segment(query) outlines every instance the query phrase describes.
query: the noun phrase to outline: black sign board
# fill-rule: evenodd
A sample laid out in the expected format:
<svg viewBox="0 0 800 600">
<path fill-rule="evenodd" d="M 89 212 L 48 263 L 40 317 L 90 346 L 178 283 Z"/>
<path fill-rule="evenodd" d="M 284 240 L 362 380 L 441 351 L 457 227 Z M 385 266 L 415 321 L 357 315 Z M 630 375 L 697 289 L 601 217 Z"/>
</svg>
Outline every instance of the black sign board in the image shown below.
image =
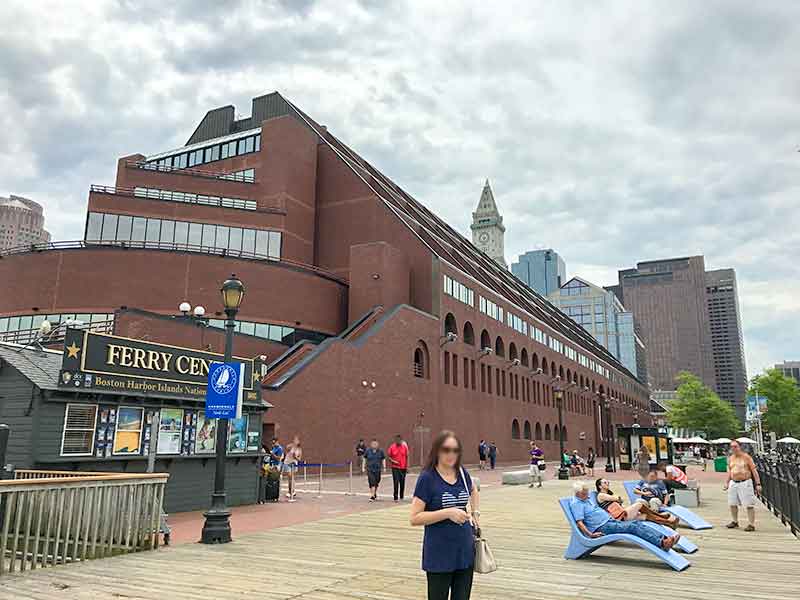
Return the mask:
<svg viewBox="0 0 800 600">
<path fill-rule="evenodd" d="M 69 328 L 66 333 L 59 387 L 71 389 L 88 389 L 110 393 L 156 397 L 177 397 L 201 400 L 205 398 L 208 370 L 211 362 L 223 362 L 223 355 L 191 349 Z M 234 357 L 234 362 L 244 363 L 244 400 L 251 402 L 261 401 L 254 385 L 256 381 L 254 360 Z"/>
</svg>

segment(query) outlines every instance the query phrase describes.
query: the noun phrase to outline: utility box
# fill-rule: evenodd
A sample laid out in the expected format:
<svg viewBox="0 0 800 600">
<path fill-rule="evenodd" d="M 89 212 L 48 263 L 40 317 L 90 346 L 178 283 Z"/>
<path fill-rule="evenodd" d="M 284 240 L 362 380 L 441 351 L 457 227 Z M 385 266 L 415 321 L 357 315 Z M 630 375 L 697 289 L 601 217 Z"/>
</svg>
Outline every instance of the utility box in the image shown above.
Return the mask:
<svg viewBox="0 0 800 600">
<path fill-rule="evenodd" d="M 719 456 L 714 459 L 714 468 L 715 472 L 727 472 L 727 456 Z"/>
</svg>

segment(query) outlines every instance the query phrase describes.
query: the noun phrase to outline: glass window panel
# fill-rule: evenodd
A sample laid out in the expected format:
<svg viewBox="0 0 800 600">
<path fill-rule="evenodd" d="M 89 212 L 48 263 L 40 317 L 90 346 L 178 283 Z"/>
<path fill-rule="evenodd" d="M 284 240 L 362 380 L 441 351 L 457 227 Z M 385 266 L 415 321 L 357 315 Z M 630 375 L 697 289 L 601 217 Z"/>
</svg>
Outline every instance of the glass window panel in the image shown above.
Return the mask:
<svg viewBox="0 0 800 600">
<path fill-rule="evenodd" d="M 144 241 L 145 237 L 146 229 L 146 223 L 147 219 L 142 217 L 134 217 L 131 238 L 132 241 Z"/>
<path fill-rule="evenodd" d="M 32 329 L 38 329 L 42 323 L 45 319 L 45 315 L 34 315 L 32 321 Z"/>
<path fill-rule="evenodd" d="M 282 341 L 283 335 L 282 327 L 275 325 L 269 325 L 269 339 L 274 341 L 278 341 L 278 342 Z"/>
<path fill-rule="evenodd" d="M 87 313 L 83 313 L 81 314 L 76 314 L 75 316 L 75 320 L 78 321 L 83 324 L 87 324 L 90 322 L 91 318 L 91 314 Z"/>
<path fill-rule="evenodd" d="M 241 322 L 240 332 L 245 334 L 254 335 L 255 333 L 255 323 L 251 322 Z"/>
<path fill-rule="evenodd" d="M 280 259 L 281 255 L 281 233 L 272 231 L 269 234 L 269 250 L 268 254 L 270 258 L 276 259 Z"/>
<path fill-rule="evenodd" d="M 17 317 L 10 317 L 8 320 L 8 331 L 10 332 L 17 331 L 19 328 L 19 323 L 20 317 L 16 316 Z"/>
<path fill-rule="evenodd" d="M 220 145 L 216 145 L 212 147 L 211 160 L 215 161 L 219 160 L 220 156 Z"/>
<path fill-rule="evenodd" d="M 188 242 L 189 222 L 177 221 L 175 223 L 174 240 L 176 244 L 186 245 Z"/>
<path fill-rule="evenodd" d="M 233 141 L 228 143 L 228 151 L 229 157 L 232 157 L 237 155 L 237 141 Z"/>
<path fill-rule="evenodd" d="M 5 333 L 8 329 L 8 319 L 6 318 L 0 318 L 0 333 Z"/>
<path fill-rule="evenodd" d="M 246 138 L 245 148 L 245 152 L 249 153 L 254 151 L 254 136 L 253 136 Z"/>
<path fill-rule="evenodd" d="M 246 151 L 246 141 L 243 139 L 239 140 L 238 141 L 238 154 L 244 154 Z"/>
<path fill-rule="evenodd" d="M 115 240 L 116 236 L 116 231 L 118 216 L 110 214 L 105 214 L 104 216 L 102 233 L 100 238 L 104 241 L 111 241 Z"/>
<path fill-rule="evenodd" d="M 243 233 L 242 251 L 246 252 L 251 254 L 255 252 L 255 230 L 251 229 L 245 229 Z"/>
<path fill-rule="evenodd" d="M 118 224 L 116 238 L 119 241 L 129 241 L 131 238 L 131 234 L 133 219 L 133 217 L 129 216 L 125 216 L 121 215 L 118 219 Z"/>
<path fill-rule="evenodd" d="M 27 330 L 32 329 L 32 316 L 19 316 L 19 321 L 18 330 Z"/>
<path fill-rule="evenodd" d="M 170 220 L 163 220 L 162 222 L 160 236 L 160 241 L 164 243 L 172 243 L 174 236 L 174 230 L 175 222 Z"/>
<path fill-rule="evenodd" d="M 259 230 L 256 234 L 256 246 L 255 251 L 256 255 L 263 257 L 268 256 L 268 232 Z"/>
<path fill-rule="evenodd" d="M 149 218 L 147 222 L 146 237 L 146 242 L 158 242 L 160 234 L 160 226 L 161 224 L 160 219 L 155 219 Z"/>
<path fill-rule="evenodd" d="M 212 152 L 213 148 L 206 148 L 204 152 L 204 162 L 211 162 L 212 160 Z"/>
<path fill-rule="evenodd" d="M 241 251 L 242 237 L 242 229 L 238 228 L 230 227 L 229 245 L 229 249 L 233 251 L 237 252 Z"/>
<path fill-rule="evenodd" d="M 223 159 L 228 158 L 229 154 L 228 153 L 228 144 L 222 144 L 221 147 L 221 158 Z"/>
<path fill-rule="evenodd" d="M 268 338 L 269 332 L 269 325 L 260 323 L 255 325 L 255 335 L 262 338 Z"/>
<path fill-rule="evenodd" d="M 202 239 L 202 225 L 197 223 L 189 223 L 189 229 L 188 244 L 194 246 L 200 246 Z"/>
<path fill-rule="evenodd" d="M 190 152 L 188 155 L 188 166 L 191 167 L 195 165 L 195 156 L 196 156 L 195 152 Z"/>
<path fill-rule="evenodd" d="M 91 212 L 88 217 L 85 240 L 97 240 L 101 239 L 103 217 L 102 213 Z"/>
<path fill-rule="evenodd" d="M 256 152 L 260 151 L 261 145 L 261 134 L 257 134 L 255 137 L 255 150 Z"/>
<path fill-rule="evenodd" d="M 202 227 L 202 239 L 201 246 L 211 248 L 215 247 L 216 226 L 209 224 L 204 224 Z"/>
<path fill-rule="evenodd" d="M 217 226 L 216 237 L 216 247 L 222 249 L 227 249 L 229 240 L 229 227 L 219 225 L 221 226 Z"/>
</svg>

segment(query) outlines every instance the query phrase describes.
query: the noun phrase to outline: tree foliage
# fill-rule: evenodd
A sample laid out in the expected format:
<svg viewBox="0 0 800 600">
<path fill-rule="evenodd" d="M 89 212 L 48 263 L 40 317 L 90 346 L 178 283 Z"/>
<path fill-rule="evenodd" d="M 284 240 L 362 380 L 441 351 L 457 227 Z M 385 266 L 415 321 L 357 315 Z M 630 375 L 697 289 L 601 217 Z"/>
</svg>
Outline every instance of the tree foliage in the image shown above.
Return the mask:
<svg viewBox="0 0 800 600">
<path fill-rule="evenodd" d="M 668 409 L 668 421 L 672 427 L 705 431 L 710 438 L 725 437 L 735 437 L 742 427 L 733 409 L 728 403 L 723 401 L 695 375 L 689 372 L 683 371 L 676 377 L 679 384 L 677 391 L 677 399 L 672 402 Z"/>
<path fill-rule="evenodd" d="M 767 411 L 762 417 L 762 424 L 766 430 L 775 432 L 779 438 L 788 435 L 800 436 L 800 389 L 794 379 L 786 376 L 780 371 L 776 369 L 769 369 L 753 378 L 749 393 L 767 398 Z"/>
</svg>

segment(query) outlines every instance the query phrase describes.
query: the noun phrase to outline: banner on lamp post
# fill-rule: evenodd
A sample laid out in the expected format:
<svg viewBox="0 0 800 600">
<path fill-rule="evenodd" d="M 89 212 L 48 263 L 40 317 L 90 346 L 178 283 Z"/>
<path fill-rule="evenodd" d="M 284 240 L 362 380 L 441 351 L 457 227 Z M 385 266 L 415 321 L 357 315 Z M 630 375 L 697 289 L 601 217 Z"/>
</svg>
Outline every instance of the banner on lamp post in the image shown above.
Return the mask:
<svg viewBox="0 0 800 600">
<path fill-rule="evenodd" d="M 242 395 L 244 375 L 244 365 L 240 363 L 224 363 L 212 362 L 209 368 L 205 407 L 205 418 L 219 418 L 230 419 L 241 418 L 242 408 Z"/>
</svg>

